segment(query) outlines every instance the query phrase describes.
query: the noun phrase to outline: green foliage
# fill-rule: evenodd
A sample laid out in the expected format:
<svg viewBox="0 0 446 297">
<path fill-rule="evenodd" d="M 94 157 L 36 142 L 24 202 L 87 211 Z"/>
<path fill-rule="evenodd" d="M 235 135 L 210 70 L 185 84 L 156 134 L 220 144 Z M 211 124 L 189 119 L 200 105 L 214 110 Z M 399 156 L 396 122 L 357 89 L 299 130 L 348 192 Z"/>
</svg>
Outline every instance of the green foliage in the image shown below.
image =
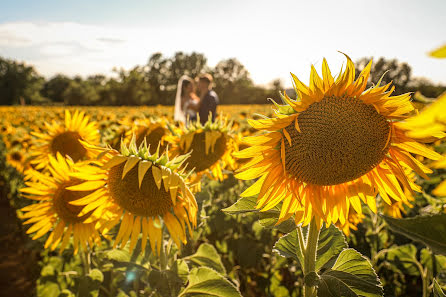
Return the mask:
<svg viewBox="0 0 446 297">
<path fill-rule="evenodd" d="M 39 92 L 43 88 L 44 79 L 40 76 L 37 73 L 32 66 L 28 66 L 23 63 L 21 63 L 5 59 L 0 57 L 0 105 L 25 104 L 36 104 L 43 103 L 44 99 Z"/>
<path fill-rule="evenodd" d="M 202 243 L 199 247 L 196 253 L 190 256 L 184 258 L 184 260 L 190 262 L 193 266 L 202 267 L 202 266 L 209 267 L 220 273 L 226 274 L 225 268 L 216 249 L 211 245 L 206 243 Z"/>
<path fill-rule="evenodd" d="M 316 260 L 316 271 L 319 272 L 324 266 L 330 266 L 330 262 L 336 258 L 343 249 L 347 248 L 347 244 L 343 235 L 335 226 L 331 225 L 328 228 L 324 227 L 321 230 L 318 241 L 318 246 Z M 298 230 L 295 230 L 279 239 L 274 246 L 274 251 L 285 257 L 290 257 L 297 261 L 301 266 L 303 259 L 301 254 L 297 253 L 301 248 L 299 245 Z"/>
<path fill-rule="evenodd" d="M 298 230 L 295 230 L 290 233 L 280 238 L 276 243 L 274 247 L 273 251 L 277 252 L 280 256 L 291 258 L 298 263 L 300 267 L 302 267 L 303 259 L 303 255 L 299 252 L 302 248 L 300 245 L 298 235 Z"/>
<path fill-rule="evenodd" d="M 411 244 L 406 244 L 408 245 L 396 246 L 386 250 L 385 257 L 386 260 L 392 262 L 393 265 L 392 268 L 397 269 L 406 274 L 418 276 L 420 275 L 417 258 L 417 248 Z"/>
<path fill-rule="evenodd" d="M 241 295 L 239 291 L 236 286 L 231 283 L 220 274 L 212 269 L 205 267 L 191 269 L 188 279 L 188 286 L 184 290 L 179 296 L 204 296 L 227 297 L 240 297 Z"/>
<path fill-rule="evenodd" d="M 431 248 L 434 252 L 446 255 L 446 214 L 436 214 L 438 215 L 419 216 L 403 219 L 397 219 L 389 217 L 383 217 L 391 229 L 394 231 L 404 235 L 411 239 L 422 243 Z"/>
<path fill-rule="evenodd" d="M 380 281 L 372 267 L 369 261 L 358 252 L 353 249 L 345 249 L 340 254 L 333 267 L 322 274 L 318 283 L 318 296 L 323 297 L 353 297 L 362 296 L 366 297 L 383 296 L 383 290 Z"/>
<path fill-rule="evenodd" d="M 439 284 L 438 283 L 436 279 L 434 279 L 433 284 L 433 291 L 434 297 L 446 297 L 446 295 L 443 291 Z"/>
<path fill-rule="evenodd" d="M 253 212 L 258 214 L 259 219 L 259 223 L 263 226 L 267 228 L 276 228 L 282 232 L 287 233 L 294 229 L 295 229 L 295 224 L 293 219 L 289 219 L 277 225 L 281 207 L 282 204 L 278 204 L 273 208 L 267 211 L 260 211 L 257 209 L 255 207 L 257 199 L 256 197 L 243 197 L 234 204 L 229 207 L 221 210 L 224 212 L 232 215 L 236 214 L 251 213 Z"/>
</svg>

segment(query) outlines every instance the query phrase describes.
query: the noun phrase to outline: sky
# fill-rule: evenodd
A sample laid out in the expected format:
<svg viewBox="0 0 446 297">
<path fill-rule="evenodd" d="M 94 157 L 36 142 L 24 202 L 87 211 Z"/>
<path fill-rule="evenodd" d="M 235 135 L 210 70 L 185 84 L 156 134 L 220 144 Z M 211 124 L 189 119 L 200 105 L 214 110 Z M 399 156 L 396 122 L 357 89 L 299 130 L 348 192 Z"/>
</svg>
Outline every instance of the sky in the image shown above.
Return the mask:
<svg viewBox="0 0 446 297">
<path fill-rule="evenodd" d="M 320 71 L 323 57 L 327 59 L 333 73 L 338 73 L 346 58 L 339 51 L 348 54 L 354 61 L 362 57 L 378 57 L 395 58 L 412 66 L 413 75 L 426 77 L 437 83 L 446 83 L 446 61 L 428 57 L 426 53 L 446 43 L 446 0 L 364 1 L 306 1 L 256 0 L 234 1 L 190 0 L 186 1 L 108 0 L 69 0 L 59 1 L 39 0 L 0 0 L 0 56 L 34 65 L 37 71 L 46 77 L 59 73 L 86 76 L 99 73 L 111 75 L 114 67 L 127 69 L 145 64 L 152 53 L 159 52 L 171 57 L 177 51 L 203 53 L 208 59 L 209 66 L 214 66 L 221 60 L 236 57 L 248 70 L 255 83 L 264 85 L 277 78 L 281 79 L 285 86 L 291 86 L 290 72 L 294 73 L 304 81 L 308 81 L 311 63 Z"/>
</svg>

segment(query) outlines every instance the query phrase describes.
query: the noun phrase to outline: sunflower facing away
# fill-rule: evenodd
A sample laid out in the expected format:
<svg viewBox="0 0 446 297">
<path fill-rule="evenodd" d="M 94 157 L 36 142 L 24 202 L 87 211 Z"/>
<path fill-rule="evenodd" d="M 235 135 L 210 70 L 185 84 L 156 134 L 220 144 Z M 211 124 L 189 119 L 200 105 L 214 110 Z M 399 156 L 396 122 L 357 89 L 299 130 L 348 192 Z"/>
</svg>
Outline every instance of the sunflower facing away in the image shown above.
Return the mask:
<svg viewBox="0 0 446 297">
<path fill-rule="evenodd" d="M 96 122 L 89 122 L 89 117 L 85 116 L 83 112 L 76 111 L 73 115 L 67 110 L 65 110 L 65 121 L 63 125 L 53 120 L 52 124 L 44 123 L 47 132 L 45 133 L 32 132 L 31 134 L 37 137 L 35 146 L 30 149 L 33 159 L 31 163 L 36 165 L 36 169 L 43 169 L 48 163 L 48 156 L 51 155 L 55 156 L 58 152 L 63 156 L 68 156 L 75 162 L 82 160 L 91 158 L 92 154 L 87 148 L 82 145 L 80 141 L 85 141 L 92 144 L 98 144 L 100 140 L 100 136 L 98 131 Z"/>
<path fill-rule="evenodd" d="M 87 248 L 87 244 L 91 247 L 94 243 L 100 244 L 100 237 L 95 228 L 95 222 L 85 223 L 86 219 L 90 217 L 90 212 L 79 217 L 82 207 L 72 205 L 70 202 L 80 198 L 88 194 L 88 192 L 71 191 L 66 188 L 82 183 L 80 179 L 69 177 L 76 165 L 69 159 L 63 158 L 59 152 L 56 157 L 49 156 L 49 176 L 32 170 L 27 171 L 28 179 L 32 180 L 25 183 L 28 187 L 21 189 L 23 196 L 39 202 L 25 207 L 21 209 L 24 213 L 21 218 L 26 220 L 23 224 L 34 224 L 27 230 L 27 234 L 34 233 L 33 239 L 37 239 L 50 232 L 50 234 L 45 244 L 45 248 L 50 247 L 53 251 L 60 243 L 60 253 L 66 248 L 70 241 L 71 236 L 73 235 L 74 252 L 77 253 L 80 245 L 85 252 Z"/>
<path fill-rule="evenodd" d="M 166 138 L 169 134 L 169 130 L 167 126 L 167 120 L 164 118 L 159 118 L 155 119 L 151 119 L 137 120 L 130 126 L 133 127 L 125 132 L 125 141 L 128 145 L 135 134 L 136 144 L 139 147 L 142 143 L 145 140 L 149 148 L 149 153 L 154 154 L 158 148 L 158 144 L 160 147 L 158 152 L 163 153 L 166 148 L 167 144 Z"/>
<path fill-rule="evenodd" d="M 186 177 L 183 172 L 178 170 L 188 156 L 186 155 L 169 160 L 166 154 L 159 155 L 158 150 L 152 156 L 145 141 L 137 149 L 134 137 L 128 148 L 123 142 L 121 148 L 121 153 L 112 149 L 105 149 L 85 144 L 88 148 L 98 152 L 99 161 L 95 164 L 101 166 L 87 166 L 71 176 L 85 180 L 85 182 L 68 188 L 74 191 L 87 191 L 89 195 L 71 203 L 77 206 L 85 206 L 80 214 L 81 216 L 91 212 L 91 220 L 101 217 L 108 221 L 100 226 L 101 230 L 105 234 L 112 228 L 121 222 L 118 233 L 114 242 L 114 248 L 120 243 L 122 248 L 130 240 L 130 253 L 134 248 L 142 232 L 141 252 L 145 251 L 146 244 L 148 238 L 152 250 L 159 255 L 162 242 L 162 221 L 167 228 L 175 243 L 180 247 L 181 243 L 186 243 L 186 224 L 190 233 L 196 226 L 196 216 L 198 207 L 194 196 L 184 181 Z"/>
<path fill-rule="evenodd" d="M 357 214 L 362 214 L 361 201 L 370 206 L 371 210 L 376 210 L 375 197 L 378 193 L 386 203 L 391 204 L 400 201 L 408 201 L 404 189 L 419 191 L 419 187 L 406 176 L 404 167 L 410 168 L 425 178 L 431 171 L 410 154 L 415 153 L 434 160 L 441 156 L 408 136 L 396 120 L 404 120 L 414 109 L 410 101 L 410 94 L 391 96 L 394 89 L 390 83 L 383 86 L 377 85 L 365 90 L 371 67 L 371 61 L 355 80 L 355 66 L 348 56 L 346 69 L 334 79 L 324 58 L 322 68 L 322 79 L 312 65 L 310 85 L 306 86 L 296 76 L 292 75 L 298 99 L 293 101 L 285 93 L 282 97 L 286 104 L 280 105 L 276 104 L 275 117 L 248 121 L 251 126 L 263 132 L 257 136 L 246 137 L 244 140 L 250 147 L 235 154 L 238 158 L 253 158 L 241 167 L 236 177 L 246 180 L 259 178 L 256 182 L 242 193 L 242 197 L 258 195 L 257 208 L 266 211 L 283 202 L 278 223 L 294 215 L 296 224 L 308 224 L 314 216 L 317 222 L 338 223 L 344 225 L 347 220 L 351 206 Z"/>
<path fill-rule="evenodd" d="M 183 126 L 176 130 L 177 134 L 170 139 L 173 144 L 171 152 L 172 156 L 177 156 L 185 154 L 191 154 L 187 161 L 187 170 L 193 170 L 197 174 L 196 179 L 200 179 L 202 175 L 206 174 L 210 177 L 219 180 L 223 180 L 223 174 L 222 170 L 228 168 L 233 169 L 235 165 L 235 161 L 232 157 L 232 153 L 237 149 L 237 144 L 235 139 L 232 134 L 231 124 L 228 122 L 226 117 L 220 117 L 214 121 L 210 118 L 203 126 L 198 119 L 196 122 L 189 122 L 187 128 Z"/>
</svg>

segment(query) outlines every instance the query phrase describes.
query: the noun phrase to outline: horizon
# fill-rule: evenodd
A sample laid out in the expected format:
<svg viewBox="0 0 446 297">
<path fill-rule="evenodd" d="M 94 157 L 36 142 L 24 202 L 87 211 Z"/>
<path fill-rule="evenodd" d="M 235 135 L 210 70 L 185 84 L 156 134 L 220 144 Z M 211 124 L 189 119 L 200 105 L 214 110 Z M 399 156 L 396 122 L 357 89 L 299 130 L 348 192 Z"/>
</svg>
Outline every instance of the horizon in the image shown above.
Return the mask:
<svg viewBox="0 0 446 297">
<path fill-rule="evenodd" d="M 199 0 L 186 3 L 172 0 L 168 3 L 138 2 L 123 5 L 118 1 L 89 3 L 85 1 L 55 3 L 47 0 L 38 4 L 31 1 L 6 2 L 3 14 L 0 18 L 0 56 L 33 65 L 37 72 L 47 78 L 59 73 L 72 77 L 78 75 L 84 77 L 97 74 L 113 76 L 112 68 L 122 68 L 128 70 L 138 65 L 146 64 L 151 54 L 159 52 L 168 57 L 179 51 L 187 53 L 196 52 L 204 54 L 208 60 L 208 66 L 214 67 L 219 61 L 230 58 L 236 58 L 244 65 L 256 85 L 266 85 L 278 78 L 286 88 L 291 86 L 290 72 L 294 73 L 304 82 L 308 82 L 311 63 L 320 72 L 322 60 L 325 56 L 333 73 L 338 73 L 346 58 L 337 51 L 345 52 L 355 61 L 363 57 L 395 59 L 411 65 L 413 77 L 425 77 L 436 84 L 446 84 L 446 61 L 429 58 L 426 53 L 436 48 L 446 41 L 434 31 L 446 27 L 446 20 L 440 15 L 446 8 L 446 1 L 429 1 L 428 5 L 414 1 L 396 1 L 389 3 L 380 0 L 373 6 L 351 1 L 304 3 L 284 2 L 280 5 L 256 1 L 238 3 L 234 1 L 218 5 Z M 386 11 L 374 9 L 381 6 L 386 7 Z"/>
</svg>

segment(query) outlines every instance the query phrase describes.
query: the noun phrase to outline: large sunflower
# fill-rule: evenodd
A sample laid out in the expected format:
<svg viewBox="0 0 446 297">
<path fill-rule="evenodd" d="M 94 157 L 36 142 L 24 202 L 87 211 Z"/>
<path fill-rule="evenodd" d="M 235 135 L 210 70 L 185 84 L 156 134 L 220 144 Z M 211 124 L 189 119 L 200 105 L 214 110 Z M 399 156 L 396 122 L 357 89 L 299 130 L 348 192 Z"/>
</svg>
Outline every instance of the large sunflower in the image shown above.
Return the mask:
<svg viewBox="0 0 446 297">
<path fill-rule="evenodd" d="M 63 125 L 53 120 L 52 124 L 45 123 L 46 133 L 34 132 L 30 133 L 36 137 L 35 145 L 31 148 L 31 152 L 33 159 L 31 163 L 36 165 L 36 169 L 43 169 L 48 163 L 48 155 L 56 156 L 58 152 L 63 156 L 69 156 L 75 162 L 82 160 L 91 158 L 92 154 L 86 147 L 82 145 L 80 141 L 85 141 L 92 144 L 98 144 L 100 140 L 100 136 L 98 131 L 96 121 L 89 122 L 89 117 L 85 116 L 83 112 L 76 111 L 73 115 L 67 110 L 65 110 L 65 121 Z"/>
<path fill-rule="evenodd" d="M 223 180 L 223 169 L 227 168 L 231 169 L 235 169 L 235 161 L 232 157 L 232 153 L 237 150 L 237 143 L 232 130 L 231 126 L 226 117 L 220 116 L 216 121 L 212 121 L 211 117 L 203 126 L 198 119 L 196 122 L 189 122 L 187 126 L 181 125 L 180 129 L 175 130 L 176 134 L 169 139 L 174 144 L 170 152 L 173 156 L 177 156 L 185 154 L 190 154 L 190 158 L 186 161 L 188 170 L 194 169 L 196 176 L 195 180 L 199 180 L 202 175 L 206 174 L 210 177 L 219 180 Z"/>
<path fill-rule="evenodd" d="M 444 92 L 431 104 L 425 108 L 416 116 L 411 118 L 403 124 L 403 128 L 409 130 L 410 136 L 420 138 L 424 140 L 431 139 L 430 135 L 434 134 L 437 138 L 444 139 L 446 136 L 446 112 L 445 114 L 446 106 L 446 92 Z M 432 192 L 434 195 L 441 196 L 446 196 L 446 181 L 442 181 Z M 442 159 L 432 164 L 432 168 L 445 169 L 446 167 L 446 155 Z"/>
<path fill-rule="evenodd" d="M 184 181 L 183 170 L 177 171 L 187 157 L 182 156 L 169 160 L 166 154 L 159 155 L 158 150 L 152 156 L 145 141 L 137 149 L 134 137 L 128 148 L 123 142 L 121 148 L 121 153 L 115 150 L 85 145 L 101 154 L 96 166 L 83 167 L 81 171 L 71 175 L 77 178 L 84 179 L 84 183 L 68 188 L 74 191 L 87 191 L 92 193 L 84 198 L 71 203 L 78 206 L 85 206 L 80 215 L 92 212 L 91 220 L 107 215 L 108 223 L 101 224 L 104 234 L 120 222 L 119 230 L 114 242 L 114 248 L 120 243 L 124 247 L 130 238 L 130 252 L 134 249 L 140 233 L 142 232 L 142 251 L 145 251 L 146 244 L 149 239 L 152 250 L 159 254 L 162 242 L 162 221 L 164 223 L 177 246 L 181 246 L 181 242 L 186 243 L 186 224 L 191 234 L 192 228 L 196 226 L 196 215 L 198 207 L 194 196 Z"/>
<path fill-rule="evenodd" d="M 82 183 L 80 179 L 69 177 L 76 165 L 69 159 L 64 158 L 59 152 L 56 157 L 48 156 L 49 163 L 48 168 L 51 175 L 45 175 L 36 171 L 31 170 L 27 171 L 27 179 L 32 180 L 25 183 L 28 186 L 20 190 L 25 197 L 39 202 L 25 207 L 20 210 L 25 213 L 20 217 L 27 220 L 23 224 L 33 224 L 27 231 L 27 233 L 35 233 L 32 239 L 37 239 L 50 232 L 49 236 L 45 243 L 45 248 L 50 247 L 53 251 L 60 243 L 60 253 L 64 250 L 70 241 L 71 236 L 73 235 L 74 252 L 77 253 L 80 245 L 85 252 L 87 248 L 87 244 L 91 247 L 95 242 L 100 244 L 100 238 L 98 233 L 95 228 L 95 222 L 85 223 L 86 219 L 90 217 L 90 213 L 79 216 L 82 207 L 72 205 L 70 202 L 80 198 L 88 194 L 88 192 L 71 191 L 66 188 Z"/>
<path fill-rule="evenodd" d="M 394 89 L 390 83 L 383 86 L 377 85 L 366 90 L 371 65 L 371 61 L 355 80 L 355 66 L 348 56 L 346 69 L 334 79 L 324 58 L 322 68 L 322 79 L 313 66 L 311 70 L 310 86 L 306 86 L 296 76 L 292 75 L 298 99 L 293 101 L 285 93 L 282 97 L 286 104 L 280 105 L 276 104 L 275 117 L 256 120 L 248 120 L 251 126 L 264 132 L 257 136 L 246 137 L 244 140 L 250 147 L 235 154 L 240 158 L 253 158 L 241 167 L 236 177 L 247 180 L 259 178 L 254 184 L 242 193 L 243 197 L 258 195 L 257 208 L 266 211 L 283 201 L 279 222 L 289 218 L 294 214 L 296 223 L 308 224 L 315 217 L 328 223 L 340 221 L 341 226 L 346 223 L 351 206 L 358 214 L 362 213 L 361 200 L 376 211 L 375 196 L 379 193 L 384 201 L 390 205 L 393 201 L 408 201 L 403 189 L 419 191 L 419 187 L 407 178 L 403 168 L 408 167 L 425 177 L 431 171 L 414 158 L 411 153 L 419 154 L 432 159 L 438 159 L 439 155 L 407 136 L 395 120 L 405 119 L 408 113 L 414 109 L 410 101 L 410 94 L 390 96 Z"/>
</svg>

